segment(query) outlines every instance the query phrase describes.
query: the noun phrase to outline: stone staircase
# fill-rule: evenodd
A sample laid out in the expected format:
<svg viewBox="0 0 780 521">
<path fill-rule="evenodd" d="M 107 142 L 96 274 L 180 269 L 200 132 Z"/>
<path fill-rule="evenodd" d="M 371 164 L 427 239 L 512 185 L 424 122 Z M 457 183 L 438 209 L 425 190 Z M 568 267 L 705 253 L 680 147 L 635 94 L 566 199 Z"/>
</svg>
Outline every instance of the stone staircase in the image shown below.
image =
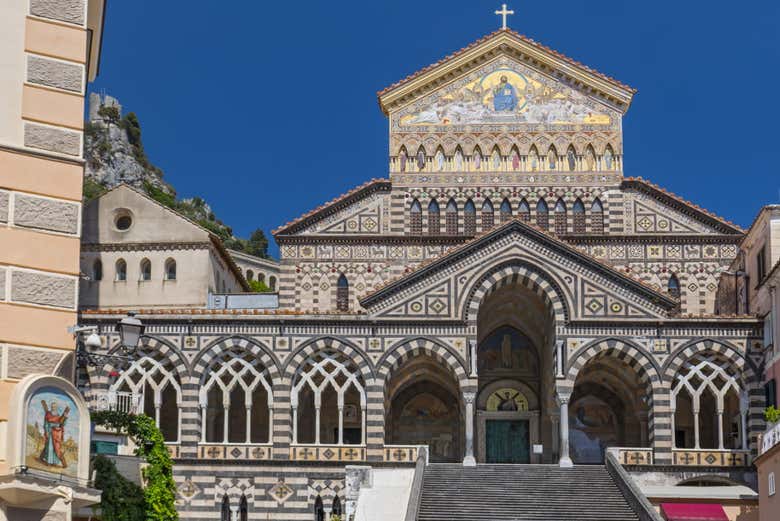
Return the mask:
<svg viewBox="0 0 780 521">
<path fill-rule="evenodd" d="M 465 467 L 459 464 L 431 464 L 425 468 L 417 521 L 638 521 L 638 516 L 629 505 L 604 466 L 576 466 L 572 468 L 561 468 L 555 465 L 479 465 L 475 467 Z"/>
</svg>

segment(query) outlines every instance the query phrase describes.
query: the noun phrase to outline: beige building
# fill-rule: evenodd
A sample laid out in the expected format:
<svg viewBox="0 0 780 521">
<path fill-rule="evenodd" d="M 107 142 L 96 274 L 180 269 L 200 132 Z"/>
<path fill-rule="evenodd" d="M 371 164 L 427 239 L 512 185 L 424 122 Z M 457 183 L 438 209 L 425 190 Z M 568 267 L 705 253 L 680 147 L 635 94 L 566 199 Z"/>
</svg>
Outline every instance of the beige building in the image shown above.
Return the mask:
<svg viewBox="0 0 780 521">
<path fill-rule="evenodd" d="M 234 250 L 229 250 L 229 252 L 237 264 L 248 281 L 255 280 L 265 283 L 271 291 L 276 292 L 278 288 L 279 270 L 279 262 L 273 259 L 263 258 L 258 257 Z"/>
<path fill-rule="evenodd" d="M 127 185 L 121 185 L 86 204 L 83 211 L 81 272 L 85 275 L 82 279 L 80 301 L 81 307 L 88 309 L 176 307 L 208 307 L 209 295 L 244 292 L 249 289 L 240 269 L 217 236 L 167 207 Z"/>
<path fill-rule="evenodd" d="M 0 3 L 0 239 L 0 437 L 0 519 L 69 519 L 71 510 L 98 499 L 96 491 L 85 487 L 88 475 L 89 439 L 89 419 L 83 401 L 71 384 L 73 339 L 67 328 L 77 322 L 80 230 L 83 165 L 82 154 L 84 99 L 87 83 L 95 78 L 99 64 L 103 24 L 104 0 L 5 0 Z M 65 437 L 45 436 L 48 428 Z"/>
</svg>

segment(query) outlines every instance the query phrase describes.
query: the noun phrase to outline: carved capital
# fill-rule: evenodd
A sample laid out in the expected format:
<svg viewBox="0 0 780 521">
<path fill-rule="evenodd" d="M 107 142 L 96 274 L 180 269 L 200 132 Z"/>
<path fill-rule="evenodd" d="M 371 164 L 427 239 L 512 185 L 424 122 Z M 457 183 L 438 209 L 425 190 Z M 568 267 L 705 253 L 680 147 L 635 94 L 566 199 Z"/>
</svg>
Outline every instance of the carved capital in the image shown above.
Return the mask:
<svg viewBox="0 0 780 521">
<path fill-rule="evenodd" d="M 464 392 L 462 394 L 464 402 L 468 405 L 474 403 L 476 397 L 476 393 L 474 392 Z"/>
</svg>

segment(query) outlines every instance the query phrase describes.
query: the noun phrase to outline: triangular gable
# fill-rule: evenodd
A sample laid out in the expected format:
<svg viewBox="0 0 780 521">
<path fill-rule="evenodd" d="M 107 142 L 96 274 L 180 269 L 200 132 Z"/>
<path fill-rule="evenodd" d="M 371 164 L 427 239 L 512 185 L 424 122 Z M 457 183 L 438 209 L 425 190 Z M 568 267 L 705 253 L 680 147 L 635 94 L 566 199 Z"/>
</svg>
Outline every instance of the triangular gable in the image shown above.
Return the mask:
<svg viewBox="0 0 780 521">
<path fill-rule="evenodd" d="M 624 213 L 628 221 L 625 225 L 627 233 L 646 234 L 670 234 L 677 235 L 700 234 L 722 234 L 739 235 L 745 232 L 739 226 L 700 207 L 656 185 L 639 178 L 626 178 L 621 185 L 629 212 Z"/>
<path fill-rule="evenodd" d="M 398 108 L 427 93 L 444 86 L 474 69 L 502 55 L 507 56 L 521 63 L 525 63 L 591 95 L 600 99 L 624 113 L 628 108 L 636 91 L 628 86 L 511 30 L 503 29 L 491 34 L 394 84 L 378 93 L 380 106 L 385 114 L 389 114 Z"/>
<path fill-rule="evenodd" d="M 321 234 L 345 234 L 349 233 L 368 234 L 375 234 L 381 232 L 382 226 L 384 200 L 391 190 L 390 180 L 382 179 L 372 179 L 372 180 L 328 202 L 292 221 L 281 226 L 273 231 L 274 237 L 312 233 Z"/>
<path fill-rule="evenodd" d="M 514 220 L 446 253 L 441 257 L 386 285 L 360 300 L 362 305 L 370 315 L 377 317 L 407 319 L 426 317 L 454 320 L 462 319 L 475 281 L 495 266 L 505 263 L 517 263 L 527 266 L 546 277 L 561 290 L 571 320 L 591 320 L 645 318 L 664 318 L 676 308 L 677 301 L 645 284 L 597 260 L 545 233 L 518 220 Z"/>
</svg>

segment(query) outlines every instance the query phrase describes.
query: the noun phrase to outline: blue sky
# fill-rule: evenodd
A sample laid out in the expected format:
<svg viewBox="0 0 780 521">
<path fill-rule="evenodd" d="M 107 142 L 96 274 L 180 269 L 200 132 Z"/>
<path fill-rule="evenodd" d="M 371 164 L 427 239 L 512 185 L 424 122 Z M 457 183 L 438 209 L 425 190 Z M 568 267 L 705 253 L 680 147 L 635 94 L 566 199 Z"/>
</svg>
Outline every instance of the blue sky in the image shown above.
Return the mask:
<svg viewBox="0 0 780 521">
<path fill-rule="evenodd" d="M 259 226 L 270 236 L 270 230 L 371 178 L 387 176 L 387 122 L 376 101 L 377 91 L 500 27 L 500 19 L 492 13 L 501 2 L 478 0 L 240 2 L 233 3 L 136 0 L 109 1 L 100 74 L 91 89 L 116 96 L 127 111 L 135 111 L 141 121 L 146 152 L 182 196 L 202 195 L 238 235 L 246 235 Z M 643 177 L 745 227 L 763 204 L 780 202 L 780 142 L 776 126 L 780 120 L 777 86 L 780 75 L 780 3 L 765 0 L 707 1 L 562 0 L 554 7 L 551 2 L 508 2 L 517 14 L 508 23 L 514 29 L 639 90 L 624 120 L 625 175 Z"/>
</svg>

